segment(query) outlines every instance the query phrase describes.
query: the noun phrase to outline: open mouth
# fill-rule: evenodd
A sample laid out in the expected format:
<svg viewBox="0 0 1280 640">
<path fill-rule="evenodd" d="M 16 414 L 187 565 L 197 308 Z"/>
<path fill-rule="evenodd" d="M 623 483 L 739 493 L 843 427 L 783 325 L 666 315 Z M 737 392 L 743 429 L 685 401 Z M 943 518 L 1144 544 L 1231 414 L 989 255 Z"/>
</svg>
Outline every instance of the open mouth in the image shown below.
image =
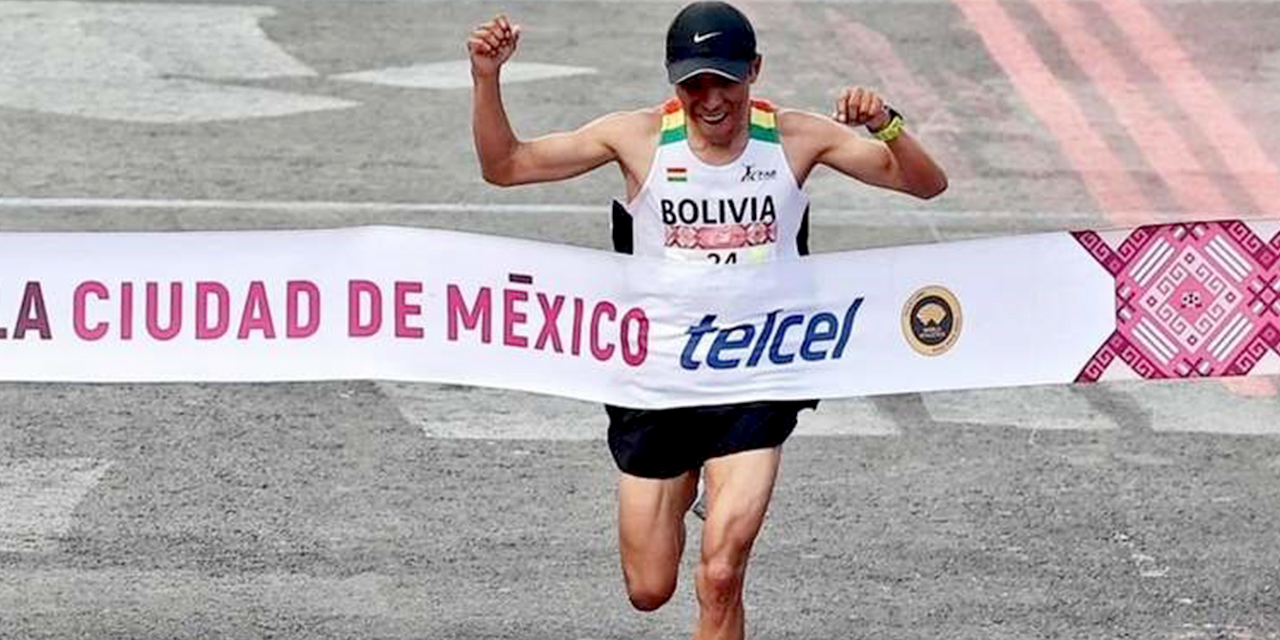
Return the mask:
<svg viewBox="0 0 1280 640">
<path fill-rule="evenodd" d="M 711 125 L 719 124 L 727 118 L 727 112 L 721 112 L 713 115 L 709 114 L 702 114 L 698 117 L 704 122 Z"/>
</svg>

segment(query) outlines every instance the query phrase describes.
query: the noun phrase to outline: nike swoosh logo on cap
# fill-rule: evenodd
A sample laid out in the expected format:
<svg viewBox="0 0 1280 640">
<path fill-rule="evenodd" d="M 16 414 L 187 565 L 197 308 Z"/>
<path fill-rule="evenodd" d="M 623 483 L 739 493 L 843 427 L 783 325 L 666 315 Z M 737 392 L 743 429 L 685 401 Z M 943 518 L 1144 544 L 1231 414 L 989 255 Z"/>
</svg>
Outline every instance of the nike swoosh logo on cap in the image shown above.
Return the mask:
<svg viewBox="0 0 1280 640">
<path fill-rule="evenodd" d="M 694 44 L 699 44 L 709 39 L 722 34 L 722 32 L 711 32 L 706 34 L 702 34 L 694 33 L 693 40 Z"/>
</svg>

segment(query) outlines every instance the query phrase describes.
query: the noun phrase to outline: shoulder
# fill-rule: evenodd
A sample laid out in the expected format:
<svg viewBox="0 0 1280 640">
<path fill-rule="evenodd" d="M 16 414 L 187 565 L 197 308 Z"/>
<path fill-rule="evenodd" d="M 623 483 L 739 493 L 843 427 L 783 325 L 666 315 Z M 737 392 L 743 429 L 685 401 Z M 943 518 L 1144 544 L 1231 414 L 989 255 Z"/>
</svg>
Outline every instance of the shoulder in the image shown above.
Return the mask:
<svg viewBox="0 0 1280 640">
<path fill-rule="evenodd" d="M 601 117 L 586 126 L 592 140 L 610 150 L 614 159 L 619 162 L 630 183 L 643 183 L 648 162 L 659 142 L 665 113 L 662 105 L 634 110 L 614 112 Z"/>
<path fill-rule="evenodd" d="M 613 112 L 600 117 L 586 126 L 612 143 L 623 144 L 632 141 L 650 138 L 656 135 L 661 128 L 664 113 L 662 105 L 634 110 Z"/>
<path fill-rule="evenodd" d="M 841 134 L 847 134 L 850 129 L 828 117 L 807 111 L 795 109 L 779 109 L 776 116 L 780 135 L 791 142 L 807 144 L 821 142 L 832 142 Z"/>
</svg>

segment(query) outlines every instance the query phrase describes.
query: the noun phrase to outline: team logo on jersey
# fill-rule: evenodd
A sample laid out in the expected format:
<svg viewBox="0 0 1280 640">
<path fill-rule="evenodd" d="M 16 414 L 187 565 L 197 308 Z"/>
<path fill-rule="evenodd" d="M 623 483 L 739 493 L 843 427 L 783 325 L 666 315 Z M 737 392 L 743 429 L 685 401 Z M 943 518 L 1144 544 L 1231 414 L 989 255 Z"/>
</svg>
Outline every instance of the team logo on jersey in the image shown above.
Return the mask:
<svg viewBox="0 0 1280 640">
<path fill-rule="evenodd" d="M 667 167 L 666 172 L 667 182 L 688 182 L 688 169 L 684 167 Z"/>
<path fill-rule="evenodd" d="M 946 288 L 939 286 L 930 286 L 917 291 L 904 306 L 902 314 L 902 328 L 905 339 L 912 348 L 923 355 L 934 356 L 940 355 L 951 349 L 959 337 L 962 327 L 962 317 L 960 305 L 955 295 Z"/>
<path fill-rule="evenodd" d="M 744 173 L 739 182 L 754 182 L 772 180 L 777 177 L 777 168 L 767 169 L 761 169 L 754 165 L 746 164 Z"/>
</svg>

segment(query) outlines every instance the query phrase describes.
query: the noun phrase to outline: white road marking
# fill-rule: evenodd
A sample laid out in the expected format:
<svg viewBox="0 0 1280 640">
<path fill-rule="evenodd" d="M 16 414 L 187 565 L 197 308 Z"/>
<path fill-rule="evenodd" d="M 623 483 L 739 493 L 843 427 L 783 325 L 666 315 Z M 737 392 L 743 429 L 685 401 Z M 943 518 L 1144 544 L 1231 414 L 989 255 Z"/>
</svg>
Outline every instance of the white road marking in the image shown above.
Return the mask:
<svg viewBox="0 0 1280 640">
<path fill-rule="evenodd" d="M 270 7 L 60 2 L 0 2 L 0 41 L 5 43 L 5 63 L 0 66 L 0 105 L 55 114 L 131 122 L 180 123 L 273 116 L 356 106 L 357 102 L 248 87 L 227 86 L 200 81 L 204 79 L 259 79 L 286 76 L 315 76 L 315 72 L 286 53 L 267 37 L 257 22 L 276 13 Z"/>
<path fill-rule="evenodd" d="M 110 198 L 46 198 L 0 197 L 0 209 L 62 210 L 67 209 L 144 209 L 170 211 L 179 210 L 212 210 L 265 211 L 291 213 L 339 212 L 390 213 L 476 213 L 595 214 L 608 213 L 609 205 L 551 204 L 520 203 L 516 204 L 484 203 L 428 203 L 315 201 L 223 200 Z"/>
<path fill-rule="evenodd" d="M 378 574 L 364 573 L 348 577 L 318 577 L 301 574 L 253 572 L 222 576 L 202 572 L 119 569 L 55 569 L 5 570 L 5 580 L 0 581 L 0 611 L 20 612 L 27 616 L 62 615 L 90 611 L 97 617 L 144 611 L 162 618 L 187 619 L 207 613 L 211 609 L 231 611 L 259 608 L 268 611 L 287 611 L 309 616 L 385 616 L 394 613 L 387 593 L 405 587 L 403 580 Z"/>
<path fill-rule="evenodd" d="M 420 428 L 427 437 L 441 438 L 509 440 L 514 439 L 543 440 L 602 440 L 606 437 L 607 417 L 601 404 L 544 395 L 522 393 L 498 389 L 429 384 L 378 382 L 378 386 L 398 409 L 407 422 Z"/>
<path fill-rule="evenodd" d="M 0 210 L 139 210 L 254 211 L 296 214 L 333 213 L 443 213 L 562 215 L 568 214 L 607 215 L 610 204 L 606 201 L 593 205 L 569 203 L 504 203 L 340 201 L 125 198 L 0 196 Z M 878 227 L 918 227 L 926 223 L 987 221 L 1079 223 L 1098 220 L 1097 213 L 999 210 L 894 209 L 891 216 L 884 208 L 853 209 L 824 207 L 814 204 L 813 224 L 857 224 Z"/>
<path fill-rule="evenodd" d="M 55 540 L 69 530 L 75 508 L 91 489 L 95 487 L 109 468 L 111 462 L 86 458 L 69 458 L 65 459 L 34 459 L 0 464 L 0 552 L 40 552 L 49 550 Z"/>
<path fill-rule="evenodd" d="M 1099 430 L 1117 428 L 1114 420 L 1093 408 L 1086 399 L 1075 393 L 1068 386 L 1043 386 L 942 392 L 923 395 L 925 405 L 934 419 L 939 421 L 981 424 L 1002 424 L 1034 430 Z"/>
<path fill-rule="evenodd" d="M 535 440 L 580 441 L 606 439 L 608 419 L 601 404 L 549 396 L 486 388 L 427 384 L 378 382 L 378 387 L 398 409 L 407 422 L 420 428 L 426 436 L 436 438 L 499 440 Z M 795 434 L 803 436 L 899 436 L 899 430 L 866 399 L 823 400 L 818 410 L 801 412 Z"/>
<path fill-rule="evenodd" d="M 470 89 L 473 83 L 468 59 L 356 72 L 332 76 L 333 79 L 400 87 L 436 89 Z M 503 65 L 502 82 L 506 84 L 597 73 L 595 68 L 518 61 L 513 61 Z"/>
<path fill-rule="evenodd" d="M 802 411 L 799 415 L 795 435 L 822 436 L 901 436 L 901 431 L 888 416 L 883 415 L 869 399 L 865 398 L 823 399 L 817 409 L 810 411 Z"/>
<path fill-rule="evenodd" d="M 1143 382 L 1112 383 L 1132 395 L 1140 407 L 1150 412 L 1152 428 L 1157 431 L 1247 435 L 1280 435 L 1280 404 L 1275 397 L 1262 396 L 1248 397 L 1234 394 L 1228 388 L 1214 380 L 1197 380 L 1191 381 Z"/>
<path fill-rule="evenodd" d="M 1272 396 L 1242 396 L 1234 393 L 1217 379 L 1184 381 L 1123 381 L 1099 383 L 1108 387 L 1109 391 L 1132 399 L 1135 410 L 1147 412 L 1151 428 L 1156 431 L 1249 435 L 1280 435 L 1280 403 Z M 1046 386 L 931 393 L 923 395 L 925 404 L 935 420 L 976 424 L 1005 424 L 1028 429 L 1047 430 L 1093 430 L 1118 428 L 1114 417 L 1100 412 L 1083 396 L 1067 386 Z M 1250 379 L 1273 383 L 1275 378 L 1259 377 Z"/>
</svg>

